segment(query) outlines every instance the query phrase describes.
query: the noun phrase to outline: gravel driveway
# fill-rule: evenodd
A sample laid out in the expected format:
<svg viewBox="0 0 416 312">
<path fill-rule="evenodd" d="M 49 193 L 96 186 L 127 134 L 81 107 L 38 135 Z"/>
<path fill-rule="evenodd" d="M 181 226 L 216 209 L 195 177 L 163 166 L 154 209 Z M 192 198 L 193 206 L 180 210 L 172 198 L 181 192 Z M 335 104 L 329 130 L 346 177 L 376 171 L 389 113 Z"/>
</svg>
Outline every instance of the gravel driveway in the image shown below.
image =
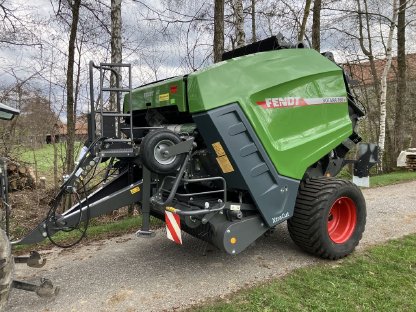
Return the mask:
<svg viewBox="0 0 416 312">
<path fill-rule="evenodd" d="M 281 224 L 272 236 L 259 239 L 255 244 L 237 256 L 231 256 L 216 250 L 208 251 L 205 257 L 202 252 L 204 245 L 199 241 L 189 236 L 184 237 L 184 246 L 177 246 L 166 239 L 163 230 L 158 231 L 156 237 L 151 239 L 135 238 L 132 234 L 102 242 L 97 242 L 68 251 L 57 249 L 47 253 L 48 263 L 44 268 L 36 270 L 19 264 L 16 271 L 17 277 L 24 277 L 36 282 L 36 277 L 42 276 L 50 279 L 60 286 L 61 291 L 57 298 L 46 300 L 20 290 L 12 290 L 8 311 L 134 311 L 151 311 L 172 310 L 187 306 L 212 297 L 221 297 L 236 291 L 241 287 L 271 278 L 284 275 L 295 269 L 323 261 L 300 251 L 290 239 L 285 224 Z M 407 183 L 372 189 L 364 190 L 368 213 L 366 230 L 358 249 L 393 238 L 416 232 L 416 181 Z"/>
</svg>

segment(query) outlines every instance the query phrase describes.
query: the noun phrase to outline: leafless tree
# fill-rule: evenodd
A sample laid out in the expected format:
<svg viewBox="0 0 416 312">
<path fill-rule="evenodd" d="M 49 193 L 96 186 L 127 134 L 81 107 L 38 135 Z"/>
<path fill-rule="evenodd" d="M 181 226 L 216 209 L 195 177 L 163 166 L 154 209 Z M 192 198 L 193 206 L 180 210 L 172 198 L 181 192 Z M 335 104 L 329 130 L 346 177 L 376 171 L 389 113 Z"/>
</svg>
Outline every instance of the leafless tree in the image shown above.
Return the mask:
<svg viewBox="0 0 416 312">
<path fill-rule="evenodd" d="M 321 14 L 322 0 L 314 0 L 313 13 L 312 35 L 312 47 L 319 52 L 320 51 L 321 37 L 320 39 L 321 27 Z"/>
<path fill-rule="evenodd" d="M 306 26 L 308 18 L 310 12 L 311 0 L 306 0 L 304 10 L 304 12 L 301 25 L 299 30 L 298 37 L 299 38 L 297 38 L 299 42 L 304 40 L 305 35 L 306 31 Z"/>
<path fill-rule="evenodd" d="M 66 170 L 69 172 L 73 170 L 74 164 L 74 153 L 75 131 L 75 119 L 76 113 L 74 110 L 74 74 L 75 52 L 75 46 L 78 27 L 79 15 L 81 3 L 81 0 L 68 0 L 68 4 L 71 10 L 72 17 L 70 27 L 70 35 L 68 45 L 68 52 L 67 73 L 66 77 L 67 81 L 67 140 L 66 163 Z"/>
<path fill-rule="evenodd" d="M 406 79 L 406 73 L 407 69 L 406 62 L 406 12 L 407 0 L 400 0 L 399 2 L 397 28 L 397 98 L 397 103 L 395 109 L 395 123 L 394 121 L 395 142 L 394 147 L 395 157 L 397 157 L 400 152 L 404 147 L 405 126 L 403 113 L 406 103 L 407 84 Z"/>
<path fill-rule="evenodd" d="M 31 29 L 34 23 L 31 14 L 30 9 L 25 5 L 13 3 L 11 0 L 0 0 L 0 44 L 4 45 L 19 46 L 40 46 L 39 39 Z"/>
<path fill-rule="evenodd" d="M 251 0 L 251 8 L 250 12 L 251 16 L 251 30 L 252 36 L 251 40 L 252 42 L 256 42 L 257 41 L 256 26 L 256 0 Z"/>
<path fill-rule="evenodd" d="M 121 5 L 122 0 L 111 0 L 111 63 L 122 63 L 122 28 Z M 121 80 L 120 73 L 120 69 L 115 67 L 115 72 L 111 72 L 110 83 L 110 87 L 116 87 L 117 83 L 117 74 L 119 77 Z M 110 111 L 114 111 L 116 107 L 116 100 L 117 92 L 111 92 L 110 97 Z"/>
<path fill-rule="evenodd" d="M 397 7 L 398 9 L 397 0 L 392 0 L 392 15 L 386 47 L 386 61 L 381 78 L 381 83 L 380 106 L 380 124 L 378 147 L 379 145 L 379 169 L 382 173 L 383 169 L 383 158 L 385 150 L 386 132 L 386 124 L 387 110 L 386 106 L 387 98 L 387 80 L 392 60 L 392 48 L 393 36 L 396 24 L 398 12 Z"/>
<path fill-rule="evenodd" d="M 214 34 L 213 45 L 214 63 L 221 61 L 224 50 L 224 0 L 215 0 L 214 9 Z"/>
<path fill-rule="evenodd" d="M 233 6 L 235 18 L 235 30 L 236 46 L 237 48 L 241 47 L 245 45 L 245 40 L 244 21 L 244 17 L 243 4 L 242 0 L 233 0 Z"/>
</svg>

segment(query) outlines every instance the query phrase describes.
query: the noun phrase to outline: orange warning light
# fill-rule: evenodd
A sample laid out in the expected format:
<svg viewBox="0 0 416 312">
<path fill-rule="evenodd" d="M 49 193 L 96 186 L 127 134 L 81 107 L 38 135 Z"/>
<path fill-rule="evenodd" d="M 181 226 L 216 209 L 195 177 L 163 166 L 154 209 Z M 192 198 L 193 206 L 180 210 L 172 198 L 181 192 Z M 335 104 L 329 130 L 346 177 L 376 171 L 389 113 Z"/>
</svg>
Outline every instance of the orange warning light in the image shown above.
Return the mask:
<svg viewBox="0 0 416 312">
<path fill-rule="evenodd" d="M 235 237 L 231 237 L 230 242 L 232 245 L 236 244 L 237 240 L 237 238 Z"/>
</svg>

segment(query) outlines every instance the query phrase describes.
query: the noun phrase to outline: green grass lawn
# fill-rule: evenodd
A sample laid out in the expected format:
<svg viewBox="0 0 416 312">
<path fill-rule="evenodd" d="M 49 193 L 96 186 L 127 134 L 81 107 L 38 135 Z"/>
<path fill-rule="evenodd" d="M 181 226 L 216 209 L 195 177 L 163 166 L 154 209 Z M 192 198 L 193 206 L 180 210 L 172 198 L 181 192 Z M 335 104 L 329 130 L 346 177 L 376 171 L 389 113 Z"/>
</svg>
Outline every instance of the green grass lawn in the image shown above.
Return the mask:
<svg viewBox="0 0 416 312">
<path fill-rule="evenodd" d="M 399 172 L 395 172 L 376 176 L 370 176 L 370 186 L 373 187 L 377 187 L 382 186 L 399 183 L 414 180 L 416 180 L 416 171 L 397 171 Z"/>
<path fill-rule="evenodd" d="M 47 175 L 53 174 L 54 149 L 52 144 L 45 144 L 40 148 L 36 149 L 32 149 L 26 148 L 19 156 L 19 160 L 26 163 L 31 166 L 35 171 L 35 162 L 37 165 L 37 169 L 40 175 Z M 65 156 L 66 150 L 66 143 L 57 143 L 57 147 L 58 167 L 62 169 L 63 160 Z M 83 142 L 75 142 L 75 159 L 77 156 L 80 148 Z"/>
<path fill-rule="evenodd" d="M 343 260 L 307 268 L 298 269 L 284 278 L 275 280 L 253 288 L 243 290 L 227 299 L 208 304 L 191 310 L 204 312 L 211 311 L 416 311 L 416 234 L 397 240 L 391 241 L 381 246 L 373 247 L 362 253 L 356 253 Z"/>
</svg>

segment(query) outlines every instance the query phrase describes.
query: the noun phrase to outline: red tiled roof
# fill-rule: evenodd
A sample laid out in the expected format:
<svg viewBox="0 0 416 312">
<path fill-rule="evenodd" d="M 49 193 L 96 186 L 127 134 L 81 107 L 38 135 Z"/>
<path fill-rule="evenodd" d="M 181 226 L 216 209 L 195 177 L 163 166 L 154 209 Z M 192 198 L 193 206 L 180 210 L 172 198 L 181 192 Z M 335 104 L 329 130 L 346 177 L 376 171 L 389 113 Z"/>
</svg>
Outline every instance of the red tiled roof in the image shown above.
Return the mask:
<svg viewBox="0 0 416 312">
<path fill-rule="evenodd" d="M 86 118 L 80 117 L 79 117 L 75 125 L 75 134 L 78 135 L 87 135 L 88 133 L 88 127 Z M 67 124 L 65 124 L 60 121 L 58 121 L 55 125 L 56 129 L 58 129 L 59 134 L 62 135 L 66 135 L 67 133 Z"/>
<path fill-rule="evenodd" d="M 372 85 L 374 82 L 373 76 L 371 72 L 370 61 L 363 61 L 361 62 L 348 63 L 343 65 L 344 70 L 349 74 L 351 79 L 359 82 L 364 85 Z M 411 80 L 416 79 L 416 53 L 412 54 L 406 54 L 407 75 L 407 79 Z M 397 57 L 393 57 L 391 67 L 388 76 L 388 81 L 396 81 L 397 77 Z M 380 59 L 375 61 L 376 75 L 377 75 L 376 79 L 380 80 L 387 59 Z"/>
</svg>

